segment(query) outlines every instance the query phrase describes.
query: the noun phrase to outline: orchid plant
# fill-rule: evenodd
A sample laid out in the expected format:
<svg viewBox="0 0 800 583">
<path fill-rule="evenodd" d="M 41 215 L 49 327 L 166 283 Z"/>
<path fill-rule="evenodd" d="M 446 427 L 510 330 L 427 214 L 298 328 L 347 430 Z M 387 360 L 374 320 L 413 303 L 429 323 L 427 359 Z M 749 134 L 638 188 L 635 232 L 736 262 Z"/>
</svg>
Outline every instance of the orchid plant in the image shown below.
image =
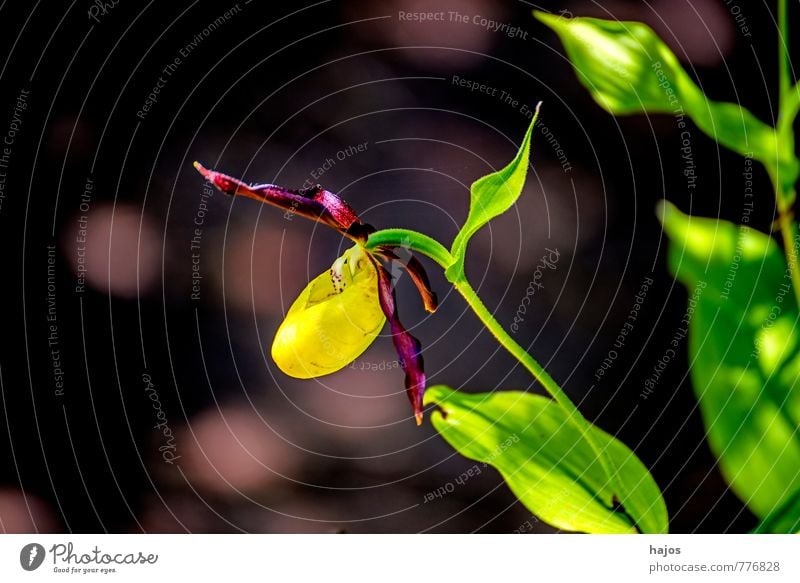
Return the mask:
<svg viewBox="0 0 800 583">
<path fill-rule="evenodd" d="M 514 159 L 505 167 L 472 183 L 468 217 L 449 248 L 429 235 L 406 229 L 377 229 L 363 222 L 346 202 L 320 186 L 294 190 L 271 184 L 251 185 L 196 163 L 195 168 L 222 193 L 254 199 L 329 226 L 354 243 L 333 264 L 330 270 L 313 279 L 295 301 L 277 331 L 271 351 L 274 362 L 288 376 L 309 379 L 336 372 L 351 363 L 374 341 L 387 319 L 405 377 L 405 385 L 414 418 L 421 425 L 425 406 L 430 407 L 433 426 L 463 456 L 496 467 L 520 501 L 542 520 L 564 530 L 603 533 L 667 532 L 667 514 L 661 492 L 647 469 L 629 448 L 585 419 L 562 388 L 527 351 L 512 338 L 478 296 L 465 274 L 465 259 L 471 237 L 494 218 L 512 208 L 523 190 L 529 164 L 531 136 L 539 114 L 539 106 Z M 539 383 L 551 398 L 528 392 L 463 393 L 442 385 L 426 388 L 421 343 L 400 323 L 392 276 L 399 271 L 385 265 L 398 262 L 415 283 L 427 311 L 434 312 L 438 304 L 423 267 L 414 253 L 427 257 L 444 270 L 445 276 L 495 338 Z"/>
</svg>

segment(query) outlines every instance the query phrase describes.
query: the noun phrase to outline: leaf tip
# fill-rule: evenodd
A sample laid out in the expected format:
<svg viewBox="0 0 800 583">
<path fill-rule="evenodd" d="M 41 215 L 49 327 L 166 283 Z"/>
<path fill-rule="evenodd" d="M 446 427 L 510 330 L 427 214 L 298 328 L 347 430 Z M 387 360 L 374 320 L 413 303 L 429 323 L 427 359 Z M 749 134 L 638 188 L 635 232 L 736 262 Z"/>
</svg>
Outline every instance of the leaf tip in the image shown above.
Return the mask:
<svg viewBox="0 0 800 583">
<path fill-rule="evenodd" d="M 534 128 L 538 121 L 542 104 L 544 103 L 540 99 L 537 103 L 534 108 L 534 113 L 531 119 L 531 122 L 529 126 L 525 137 L 529 141 Z"/>
<path fill-rule="evenodd" d="M 669 218 L 675 211 L 675 206 L 671 203 L 665 199 L 661 199 L 656 205 L 655 212 L 656 216 L 662 225 L 666 223 Z"/>
<path fill-rule="evenodd" d="M 552 14 L 544 11 L 534 10 L 533 15 L 536 19 L 552 29 L 555 30 L 559 20 L 560 20 L 564 17 Z"/>
</svg>

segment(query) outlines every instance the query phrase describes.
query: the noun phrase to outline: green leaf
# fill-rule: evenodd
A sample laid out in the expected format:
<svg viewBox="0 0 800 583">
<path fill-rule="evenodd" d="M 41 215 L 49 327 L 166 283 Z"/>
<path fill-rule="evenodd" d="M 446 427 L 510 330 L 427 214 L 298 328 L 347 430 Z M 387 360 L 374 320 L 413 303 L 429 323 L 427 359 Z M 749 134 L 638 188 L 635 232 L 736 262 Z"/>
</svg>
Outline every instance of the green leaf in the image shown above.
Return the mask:
<svg viewBox="0 0 800 583">
<path fill-rule="evenodd" d="M 752 533 L 759 534 L 771 533 L 774 534 L 800 534 L 800 489 L 795 494 L 785 501 L 784 505 L 766 517 L 756 528 Z"/>
<path fill-rule="evenodd" d="M 676 335 L 688 326 L 691 377 L 712 451 L 718 459 L 721 471 L 734 492 L 763 520 L 800 489 L 800 436 L 797 431 L 800 418 L 800 336 L 798 328 L 798 310 L 784 256 L 772 238 L 745 225 L 738 226 L 724 221 L 691 217 L 680 212 L 667 202 L 658 210 L 669 240 L 669 261 L 671 272 L 688 288 L 690 300 L 686 315 L 677 326 Z"/>
<path fill-rule="evenodd" d="M 499 171 L 480 178 L 471 185 L 470 208 L 467 220 L 455 238 L 450 250 L 455 262 L 445 271 L 449 281 L 454 282 L 464 278 L 464 262 L 468 241 L 475 233 L 492 219 L 502 214 L 511 208 L 519 197 L 525 182 L 529 161 L 531 136 L 539 114 L 539 104 L 516 156 L 507 166 Z"/>
<path fill-rule="evenodd" d="M 543 520 L 561 529 L 593 533 L 631 533 L 635 532 L 662 533 L 667 531 L 668 522 L 666 508 L 659 489 L 649 472 L 635 455 L 622 443 L 598 428 L 592 427 L 597 439 L 618 469 L 618 477 L 628 492 L 621 495 L 610 490 L 608 480 L 591 447 L 563 410 L 552 399 L 529 393 L 508 391 L 480 394 L 461 393 L 440 385 L 427 389 L 425 403 L 439 406 L 431 415 L 433 425 L 449 444 L 467 458 L 493 466 L 498 470 L 519 500 L 533 513 Z M 616 507 L 619 501 L 623 510 Z"/>
<path fill-rule="evenodd" d="M 791 185 L 797 180 L 799 164 L 793 153 L 779 147 L 776 130 L 755 117 L 750 111 L 736 104 L 709 100 L 680 64 L 676 56 L 648 25 L 637 22 L 610 21 L 583 17 L 569 19 L 541 12 L 534 12 L 536 17 L 559 35 L 580 81 L 585 85 L 599 105 L 614 115 L 641 113 L 669 113 L 676 116 L 679 127 L 686 127 L 682 117 L 687 114 L 703 132 L 724 146 L 763 163 L 771 174 Z"/>
</svg>

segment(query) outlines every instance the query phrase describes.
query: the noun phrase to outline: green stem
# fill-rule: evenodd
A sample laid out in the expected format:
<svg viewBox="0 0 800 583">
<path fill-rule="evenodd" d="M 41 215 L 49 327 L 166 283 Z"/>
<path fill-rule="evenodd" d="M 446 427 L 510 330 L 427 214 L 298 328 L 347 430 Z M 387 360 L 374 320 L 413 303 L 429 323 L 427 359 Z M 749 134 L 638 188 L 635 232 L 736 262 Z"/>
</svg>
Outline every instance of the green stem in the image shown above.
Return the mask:
<svg viewBox="0 0 800 583">
<path fill-rule="evenodd" d="M 779 147 L 787 154 L 793 154 L 792 150 L 786 152 L 786 144 L 782 140 L 787 137 L 794 143 L 793 125 L 800 109 L 800 82 L 790 85 L 786 81 L 787 88 L 781 91 L 779 104 L 778 121 L 776 127 L 779 140 Z"/>
<path fill-rule="evenodd" d="M 581 413 L 561 387 L 531 355 L 508 334 L 485 305 L 466 279 L 463 276 L 450 281 L 484 325 L 505 349 L 521 363 L 565 411 L 571 421 L 585 438 L 593 450 L 616 493 L 621 496 L 624 491 L 603 448 L 599 444 L 592 431 L 593 426 Z M 373 233 L 365 244 L 366 249 L 375 249 L 379 247 L 405 247 L 421 253 L 436 261 L 445 271 L 456 261 L 447 249 L 436 240 L 419 232 L 403 229 L 387 229 Z"/>
<path fill-rule="evenodd" d="M 374 249 L 380 247 L 406 247 L 419 252 L 431 258 L 445 269 L 454 261 L 452 256 L 448 250 L 436 240 L 424 234 L 415 231 L 404 229 L 384 229 L 370 235 L 365 245 L 366 249 Z"/>
<path fill-rule="evenodd" d="M 778 0 L 779 50 L 779 109 L 776 129 L 781 158 L 790 160 L 795 158 L 795 138 L 793 128 L 794 121 L 800 108 L 800 84 L 793 84 L 790 69 L 788 11 L 787 0 Z M 789 183 L 786 177 L 780 175 L 780 169 L 776 168 L 777 175 L 772 176 L 773 184 L 775 189 L 778 220 L 795 297 L 800 306 L 800 260 L 796 243 L 797 227 L 792 210 L 796 197 L 794 185 Z"/>
<path fill-rule="evenodd" d="M 457 291 L 461 294 L 484 325 L 504 348 L 521 363 L 565 411 L 571 421 L 585 438 L 596 455 L 616 494 L 622 497 L 623 492 L 606 454 L 605 449 L 600 446 L 592 431 L 593 426 L 581 413 L 566 393 L 541 365 L 520 345 L 511 337 L 495 318 L 465 278 L 452 283 Z"/>
<path fill-rule="evenodd" d="M 787 263 L 796 301 L 800 307 L 800 258 L 798 255 L 797 225 L 793 217 L 791 208 L 796 195 L 792 187 L 788 193 L 779 185 L 776 185 L 778 213 L 778 220 L 785 251 Z"/>
<path fill-rule="evenodd" d="M 792 131 L 794 121 L 800 111 L 800 82 L 790 87 L 784 98 L 784 102 L 780 105 L 778 129 L 779 136 L 786 135 L 794 136 Z"/>
</svg>

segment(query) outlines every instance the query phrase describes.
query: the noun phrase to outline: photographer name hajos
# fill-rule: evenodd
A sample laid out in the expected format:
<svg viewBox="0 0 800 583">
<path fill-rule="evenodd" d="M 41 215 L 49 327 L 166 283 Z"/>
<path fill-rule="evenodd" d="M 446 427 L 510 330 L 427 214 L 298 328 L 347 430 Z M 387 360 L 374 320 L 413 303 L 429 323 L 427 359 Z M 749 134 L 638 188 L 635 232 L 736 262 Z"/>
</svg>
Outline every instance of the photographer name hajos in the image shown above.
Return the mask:
<svg viewBox="0 0 800 583">
<path fill-rule="evenodd" d="M 53 558 L 53 564 L 56 565 L 60 561 L 61 564 L 79 565 L 87 565 L 91 564 L 102 565 L 129 565 L 138 564 L 143 565 L 150 564 L 154 564 L 158 561 L 159 555 L 155 554 L 149 554 L 145 555 L 141 552 L 133 553 L 120 553 L 112 554 L 104 553 L 96 546 L 88 553 L 77 554 L 73 551 L 74 547 L 72 542 L 65 544 L 55 544 L 48 550 Z"/>
</svg>

